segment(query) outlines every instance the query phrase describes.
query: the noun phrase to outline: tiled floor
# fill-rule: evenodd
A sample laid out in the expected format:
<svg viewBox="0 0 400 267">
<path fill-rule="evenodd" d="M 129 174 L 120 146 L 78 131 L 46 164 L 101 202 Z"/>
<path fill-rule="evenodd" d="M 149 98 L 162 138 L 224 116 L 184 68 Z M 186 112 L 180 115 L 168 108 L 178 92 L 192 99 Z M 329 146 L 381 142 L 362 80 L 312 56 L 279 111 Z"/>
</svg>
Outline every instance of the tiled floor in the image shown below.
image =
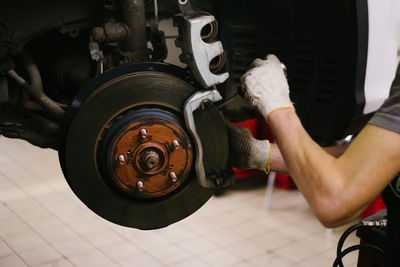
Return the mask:
<svg viewBox="0 0 400 267">
<path fill-rule="evenodd" d="M 336 229 L 330 232 L 323 228 L 313 216 L 301 195 L 296 191 L 274 191 L 270 210 L 263 210 L 265 186 L 233 190 L 222 196 L 212 198 L 196 213 L 180 222 L 160 230 L 144 231 L 122 227 L 105 221 L 94 214 L 76 198 L 65 181 L 59 166 L 57 151 L 37 148 L 24 141 L 0 138 L 0 267 L 27 266 L 117 266 L 142 267 L 163 266 L 186 267 L 209 266 L 221 267 L 268 266 L 276 267 L 285 266 L 332 266 L 337 241 L 344 229 Z M 347 255 L 344 261 L 346 266 L 356 266 L 357 253 Z M 349 243 L 357 243 L 357 238 L 352 236 Z"/>
</svg>

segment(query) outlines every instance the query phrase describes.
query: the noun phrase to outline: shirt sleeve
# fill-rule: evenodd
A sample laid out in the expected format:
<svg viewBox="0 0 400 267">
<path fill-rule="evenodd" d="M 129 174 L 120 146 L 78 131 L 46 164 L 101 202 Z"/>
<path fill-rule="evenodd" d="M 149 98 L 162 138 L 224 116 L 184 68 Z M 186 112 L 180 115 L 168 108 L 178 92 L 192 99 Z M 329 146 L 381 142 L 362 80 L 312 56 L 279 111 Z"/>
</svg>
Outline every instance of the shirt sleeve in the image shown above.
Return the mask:
<svg viewBox="0 0 400 267">
<path fill-rule="evenodd" d="M 391 130 L 395 132 L 400 133 L 400 65 L 399 65 L 394 81 L 392 85 L 389 97 L 378 110 L 373 116 L 369 122 L 371 124 L 385 128 Z"/>
</svg>

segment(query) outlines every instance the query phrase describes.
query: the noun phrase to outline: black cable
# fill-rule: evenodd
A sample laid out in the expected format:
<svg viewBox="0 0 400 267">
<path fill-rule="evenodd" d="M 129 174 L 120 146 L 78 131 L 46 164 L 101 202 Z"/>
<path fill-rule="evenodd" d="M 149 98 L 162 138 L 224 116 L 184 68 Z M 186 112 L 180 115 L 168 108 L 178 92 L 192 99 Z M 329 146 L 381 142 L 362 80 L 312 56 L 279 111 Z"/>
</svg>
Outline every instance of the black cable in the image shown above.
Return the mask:
<svg viewBox="0 0 400 267">
<path fill-rule="evenodd" d="M 220 109 L 222 108 L 231 102 L 234 98 L 238 96 L 240 94 L 237 92 L 235 93 L 231 96 L 228 98 L 224 100 L 219 101 L 217 104 L 217 108 Z"/>
<path fill-rule="evenodd" d="M 345 241 L 350 234 L 356 230 L 361 228 L 365 228 L 384 229 L 387 227 L 387 220 L 385 217 L 379 216 L 381 215 L 377 213 L 378 217 L 375 216 L 373 220 L 372 216 L 352 226 L 345 230 L 345 231 L 340 238 L 338 242 L 337 249 L 337 256 L 334 265 L 335 266 L 343 267 L 343 264 L 341 259 L 347 254 L 352 251 L 358 249 L 354 247 L 363 248 L 365 248 L 365 246 L 369 246 L 369 249 L 372 249 L 373 246 L 375 250 L 377 250 L 383 254 L 384 252 L 381 248 L 370 245 L 364 244 L 361 246 L 353 246 L 348 249 L 342 252 L 342 249 Z M 351 248 L 353 249 L 349 251 L 347 251 Z M 375 219 L 379 217 L 379 220 Z"/>
<path fill-rule="evenodd" d="M 342 252 L 342 249 L 345 241 L 350 234 L 354 231 L 360 228 L 365 227 L 360 223 L 359 223 L 350 227 L 343 233 L 338 242 L 337 249 L 337 259 L 340 258 L 340 259 L 337 265 L 340 267 L 343 267 L 343 264 L 340 257 L 339 257 Z"/>
<path fill-rule="evenodd" d="M 233 95 L 226 99 L 219 101 L 217 104 L 218 109 L 220 109 L 222 108 L 231 102 L 234 98 L 238 96 L 245 97 L 245 94 L 246 90 L 240 86 L 238 86 L 236 91 Z"/>
<path fill-rule="evenodd" d="M 342 264 L 343 266 L 342 259 L 342 258 L 351 252 L 357 250 L 363 249 L 367 249 L 372 250 L 379 253 L 383 256 L 384 255 L 384 251 L 380 248 L 379 247 L 367 244 L 362 244 L 358 245 L 355 245 L 350 247 L 346 249 L 338 255 L 333 264 L 333 267 L 341 266 L 339 265 Z"/>
</svg>

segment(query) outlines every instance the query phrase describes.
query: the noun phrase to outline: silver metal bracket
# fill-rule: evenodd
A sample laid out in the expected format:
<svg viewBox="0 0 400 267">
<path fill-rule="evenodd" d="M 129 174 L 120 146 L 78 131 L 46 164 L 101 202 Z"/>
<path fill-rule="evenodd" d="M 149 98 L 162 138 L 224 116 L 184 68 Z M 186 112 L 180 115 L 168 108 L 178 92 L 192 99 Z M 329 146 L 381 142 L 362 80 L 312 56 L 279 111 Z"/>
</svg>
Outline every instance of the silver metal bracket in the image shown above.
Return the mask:
<svg viewBox="0 0 400 267">
<path fill-rule="evenodd" d="M 205 42 L 202 37 L 202 31 L 204 27 L 216 21 L 215 17 L 211 15 L 204 15 L 204 13 L 195 13 L 191 8 L 189 0 L 177 0 L 182 13 L 175 16 L 174 21 L 175 26 L 179 26 L 179 37 L 176 41 L 176 46 L 182 48 L 182 54 L 180 58 L 184 63 L 188 64 L 196 78 L 204 88 L 208 88 L 224 82 L 229 78 L 229 74 L 227 72 L 219 74 L 212 73 L 210 69 L 210 62 L 215 58 L 223 54 L 224 50 L 221 41 Z M 213 28 L 213 31 L 217 31 L 217 27 Z"/>
<path fill-rule="evenodd" d="M 182 15 L 186 17 L 191 16 L 195 13 L 192 8 L 189 0 L 178 0 L 178 5 L 180 10 L 182 14 Z"/>
<path fill-rule="evenodd" d="M 194 119 L 193 112 L 200 107 L 204 101 L 208 101 L 215 102 L 222 100 L 222 97 L 219 92 L 215 89 L 208 91 L 200 91 L 196 92 L 189 98 L 187 100 L 184 106 L 184 114 L 186 125 L 191 133 L 195 143 L 196 149 L 196 156 L 195 169 L 198 180 L 200 185 L 206 188 L 214 188 L 215 186 L 211 181 L 207 180 L 205 171 L 203 163 L 203 152 L 201 140 L 199 135 L 197 131 Z"/>
</svg>

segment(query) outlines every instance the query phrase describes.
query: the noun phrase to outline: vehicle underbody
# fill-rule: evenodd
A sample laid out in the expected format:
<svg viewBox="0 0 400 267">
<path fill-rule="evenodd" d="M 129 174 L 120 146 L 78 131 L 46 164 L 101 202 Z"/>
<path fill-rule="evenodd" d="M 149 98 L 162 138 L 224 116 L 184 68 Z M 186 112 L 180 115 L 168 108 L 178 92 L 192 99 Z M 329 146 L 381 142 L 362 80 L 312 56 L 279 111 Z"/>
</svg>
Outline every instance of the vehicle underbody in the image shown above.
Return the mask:
<svg viewBox="0 0 400 267">
<path fill-rule="evenodd" d="M 355 134 L 366 119 L 360 112 L 363 106 L 361 73 L 365 72 L 366 34 L 361 22 L 365 19 L 365 1 L 292 1 L 268 0 L 239 1 L 137 0 L 35 1 L 18 0 L 4 2 L 0 11 L 0 134 L 7 137 L 23 139 L 39 147 L 59 150 L 60 162 L 67 181 L 74 192 L 89 208 L 104 218 L 118 224 L 141 229 L 153 229 L 166 226 L 190 215 L 203 205 L 212 195 L 214 190 L 230 186 L 236 178 L 228 162 L 229 146 L 224 120 L 241 121 L 260 116 L 240 95 L 240 77 L 250 66 L 253 59 L 271 53 L 275 54 L 286 64 L 292 99 L 303 124 L 312 137 L 322 145 L 332 144 L 350 134 Z M 171 19 L 179 30 L 175 43 L 182 51 L 180 58 L 185 68 L 163 62 L 168 56 L 165 33 L 159 29 L 159 21 Z"/>
</svg>

